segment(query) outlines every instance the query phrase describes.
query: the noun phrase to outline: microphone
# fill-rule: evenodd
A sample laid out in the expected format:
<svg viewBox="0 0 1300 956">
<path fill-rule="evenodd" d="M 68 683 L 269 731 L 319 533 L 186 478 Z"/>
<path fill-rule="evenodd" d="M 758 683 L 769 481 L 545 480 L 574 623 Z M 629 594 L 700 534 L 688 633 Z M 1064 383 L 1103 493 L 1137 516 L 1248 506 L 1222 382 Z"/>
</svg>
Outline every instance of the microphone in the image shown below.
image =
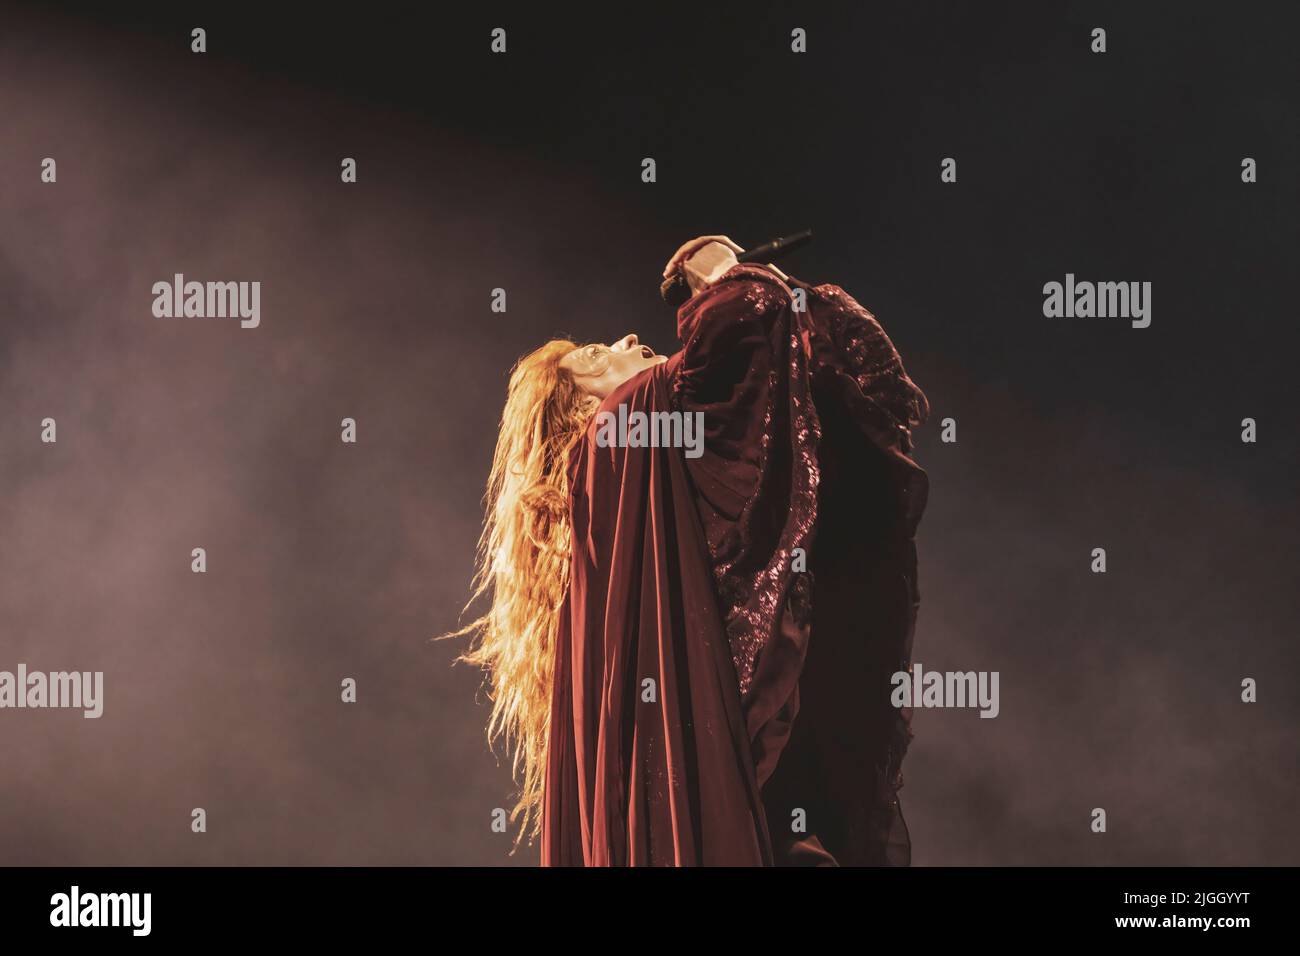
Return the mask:
<svg viewBox="0 0 1300 956">
<path fill-rule="evenodd" d="M 784 255 L 812 238 L 812 229 L 807 229 L 787 237 L 779 237 L 769 242 L 738 254 L 737 261 L 741 263 L 756 261 L 769 261 Z M 693 295 L 685 278 L 683 270 L 679 267 L 675 272 L 662 282 L 660 289 L 661 298 L 669 305 L 677 309 Z"/>
<path fill-rule="evenodd" d="M 753 261 L 773 259 L 785 254 L 797 247 L 804 244 L 812 238 L 812 229 L 807 229 L 787 237 L 779 237 L 765 244 L 737 255 L 738 261 L 743 263 Z"/>
</svg>

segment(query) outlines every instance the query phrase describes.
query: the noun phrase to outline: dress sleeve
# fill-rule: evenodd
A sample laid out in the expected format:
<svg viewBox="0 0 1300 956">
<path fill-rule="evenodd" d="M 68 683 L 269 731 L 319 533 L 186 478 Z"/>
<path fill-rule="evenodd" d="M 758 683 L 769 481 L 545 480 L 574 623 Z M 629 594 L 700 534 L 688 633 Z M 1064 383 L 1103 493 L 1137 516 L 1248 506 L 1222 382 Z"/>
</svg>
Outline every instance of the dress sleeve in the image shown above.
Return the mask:
<svg viewBox="0 0 1300 956">
<path fill-rule="evenodd" d="M 672 375 L 675 409 L 702 416 L 703 451 L 684 460 L 703 530 L 760 789 L 766 787 L 800 725 L 804 742 L 795 744 L 787 771 L 804 787 L 800 770 L 821 760 L 818 740 L 839 740 L 846 723 L 825 719 L 839 710 L 813 706 L 801 717 L 800 683 L 811 639 L 822 642 L 823 673 L 845 669 L 851 685 L 840 702 L 857 718 L 873 725 L 854 737 L 853 759 L 836 767 L 846 786 L 834 788 L 833 811 L 850 826 L 870 826 L 869 847 L 852 851 L 846 859 L 901 859 L 906 850 L 906 832 L 895 825 L 898 772 L 909 731 L 904 714 L 892 708 L 881 717 L 853 707 L 861 695 L 855 680 L 870 680 L 875 659 L 894 667 L 908 658 L 917 604 L 913 535 L 926 501 L 926 475 L 908 456 L 912 430 L 929 412 L 925 397 L 910 380 L 891 341 L 875 318 L 838 286 L 786 282 L 767 269 L 742 263 L 688 301 L 678 312 L 678 331 L 683 347 Z M 871 622 L 871 660 L 858 667 L 850 651 L 864 640 L 864 622 Z M 864 791 L 879 764 L 880 790 Z M 817 579 L 824 581 L 817 601 L 812 594 Z M 809 699 L 821 697 L 813 680 Z"/>
<path fill-rule="evenodd" d="M 873 434 L 878 443 L 897 448 L 905 453 L 911 451 L 911 431 L 926 421 L 930 410 L 926 396 L 908 376 L 898 351 L 876 318 L 840 286 L 831 284 L 814 286 L 798 283 L 807 296 L 811 322 L 815 369 L 821 376 L 839 378 L 844 400 L 853 408 L 861 421 L 874 425 Z"/>
<path fill-rule="evenodd" d="M 818 377 L 840 379 L 837 388 L 854 408 L 860 420 L 871 423 L 875 441 L 905 452 L 911 451 L 911 432 L 928 419 L 930 408 L 925 395 L 908 376 L 898 351 L 877 318 L 841 287 L 833 284 L 809 285 L 795 279 L 788 285 L 766 268 L 741 263 L 683 305 L 678 314 L 678 333 L 684 352 L 674 391 L 680 403 L 717 410 L 740 399 L 754 408 L 770 374 L 797 338 L 811 359 L 811 369 Z"/>
<path fill-rule="evenodd" d="M 733 267 L 706 289 L 693 296 L 678 312 L 677 331 L 684 350 L 674 389 L 678 400 L 695 407 L 716 407 L 746 397 L 750 406 L 758 395 L 737 394 L 763 385 L 775 351 L 781 349 L 786 330 L 791 291 L 774 273 L 757 266 L 742 264 Z"/>
</svg>

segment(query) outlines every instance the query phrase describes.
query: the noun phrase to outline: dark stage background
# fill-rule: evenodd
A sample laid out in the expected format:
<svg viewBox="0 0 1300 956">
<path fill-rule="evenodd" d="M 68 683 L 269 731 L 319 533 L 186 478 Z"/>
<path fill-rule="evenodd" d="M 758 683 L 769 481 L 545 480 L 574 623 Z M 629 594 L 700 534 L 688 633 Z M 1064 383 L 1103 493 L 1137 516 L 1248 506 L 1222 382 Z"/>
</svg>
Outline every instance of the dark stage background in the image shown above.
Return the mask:
<svg viewBox="0 0 1300 956">
<path fill-rule="evenodd" d="M 556 331 L 605 341 L 633 330 L 662 352 L 673 347 L 673 316 L 656 297 L 661 264 L 686 238 L 721 231 L 747 245 L 810 226 L 817 239 L 786 271 L 843 285 L 881 319 L 935 410 L 916 448 L 933 488 L 919 537 L 922 600 L 914 655 L 926 668 L 1001 672 L 1001 715 L 918 710 L 902 795 L 918 864 L 1276 864 L 1297 862 L 1297 411 L 1295 29 L 1286 4 L 809 4 L 513 10 L 495 5 L 295 11 L 225 5 L 4 6 L 0 17 L 0 668 L 104 670 L 106 703 L 99 721 L 65 711 L 0 711 L 0 864 L 519 864 L 537 860 L 489 828 L 491 808 L 510 805 L 509 769 L 486 749 L 480 677 L 433 636 L 454 626 L 468 588 L 482 493 L 510 364 Z M 195 280 L 261 280 L 262 324 L 153 318 L 151 284 L 180 272 Z M 1153 282 L 1153 321 L 1043 318 L 1042 285 L 1070 272 L 1082 279 Z M 508 29 L 508 54 L 488 53 L 494 26 Z M 788 52 L 794 26 L 808 29 L 809 53 Z M 1259 680 L 1259 703 L 1239 702 L 1242 678 Z M 208 54 L 190 53 L 192 27 L 208 29 Z M 341 418 L 358 420 L 358 444 L 339 442 Z M 358 159 L 358 183 L 339 182 L 342 157 Z M 1092 548 L 1107 548 L 1108 574 L 1089 572 Z M 1089 832 L 1092 807 L 1108 810 L 1108 833 Z M 507 289 L 509 313 L 490 312 L 490 289 Z M 339 703 L 342 678 L 358 680 L 358 703 Z M 939 182 L 944 156 L 958 159 L 958 183 Z M 1259 443 L 1241 443 L 1242 418 L 1258 419 Z M 191 548 L 207 548 L 208 573 L 190 572 Z M 208 833 L 190 833 L 191 808 L 207 809 Z M 1107 28 L 1108 53 L 1089 52 L 1094 26 Z M 44 417 L 58 420 L 58 444 L 39 442 Z M 45 156 L 58 160 L 58 184 L 39 182 Z M 1259 161 L 1259 183 L 1240 182 L 1245 156 Z M 958 442 L 941 443 L 938 422 L 956 418 Z M 658 183 L 640 182 L 645 156 L 657 159 Z"/>
</svg>

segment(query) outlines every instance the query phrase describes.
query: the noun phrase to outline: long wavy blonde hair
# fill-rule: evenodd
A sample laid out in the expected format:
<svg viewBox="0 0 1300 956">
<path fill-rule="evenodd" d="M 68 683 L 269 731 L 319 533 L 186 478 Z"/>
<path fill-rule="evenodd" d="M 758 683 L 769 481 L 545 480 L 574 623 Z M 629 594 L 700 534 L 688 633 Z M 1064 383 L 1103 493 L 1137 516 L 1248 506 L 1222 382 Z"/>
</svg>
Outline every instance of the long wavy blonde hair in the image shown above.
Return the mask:
<svg viewBox="0 0 1300 956">
<path fill-rule="evenodd" d="M 512 772 L 521 789 L 510 821 L 522 819 L 516 840 L 539 833 L 548 741 L 554 653 L 559 614 L 569 583 L 570 534 L 568 460 L 600 401 L 582 391 L 559 361 L 578 346 L 572 341 L 556 338 L 519 360 L 512 371 L 484 501 L 486 512 L 469 606 L 486 594 L 491 602 L 484 615 L 449 636 L 473 634 L 473 644 L 458 659 L 484 668 L 492 706 L 487 731 L 490 745 L 503 738 L 511 758 Z"/>
</svg>

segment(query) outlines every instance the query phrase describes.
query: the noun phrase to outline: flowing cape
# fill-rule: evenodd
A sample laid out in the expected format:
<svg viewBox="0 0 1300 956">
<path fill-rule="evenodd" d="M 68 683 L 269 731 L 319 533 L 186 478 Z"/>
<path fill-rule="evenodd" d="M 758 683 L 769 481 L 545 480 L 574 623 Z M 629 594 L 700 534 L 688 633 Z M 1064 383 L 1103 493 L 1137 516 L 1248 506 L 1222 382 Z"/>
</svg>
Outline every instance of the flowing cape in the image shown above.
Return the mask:
<svg viewBox="0 0 1300 956">
<path fill-rule="evenodd" d="M 704 429 L 703 449 L 598 442 L 598 415 L 570 459 L 572 546 L 570 583 L 557 637 L 542 830 L 542 862 L 547 865 L 906 864 L 911 848 L 897 797 L 911 714 L 889 704 L 889 674 L 908 668 L 918 597 L 914 537 L 928 494 L 925 473 L 910 459 L 911 430 L 926 419 L 929 407 L 879 323 L 839 286 L 787 282 L 761 266 L 737 265 L 678 311 L 679 353 L 626 382 L 603 402 L 600 411 L 697 416 Z"/>
</svg>

